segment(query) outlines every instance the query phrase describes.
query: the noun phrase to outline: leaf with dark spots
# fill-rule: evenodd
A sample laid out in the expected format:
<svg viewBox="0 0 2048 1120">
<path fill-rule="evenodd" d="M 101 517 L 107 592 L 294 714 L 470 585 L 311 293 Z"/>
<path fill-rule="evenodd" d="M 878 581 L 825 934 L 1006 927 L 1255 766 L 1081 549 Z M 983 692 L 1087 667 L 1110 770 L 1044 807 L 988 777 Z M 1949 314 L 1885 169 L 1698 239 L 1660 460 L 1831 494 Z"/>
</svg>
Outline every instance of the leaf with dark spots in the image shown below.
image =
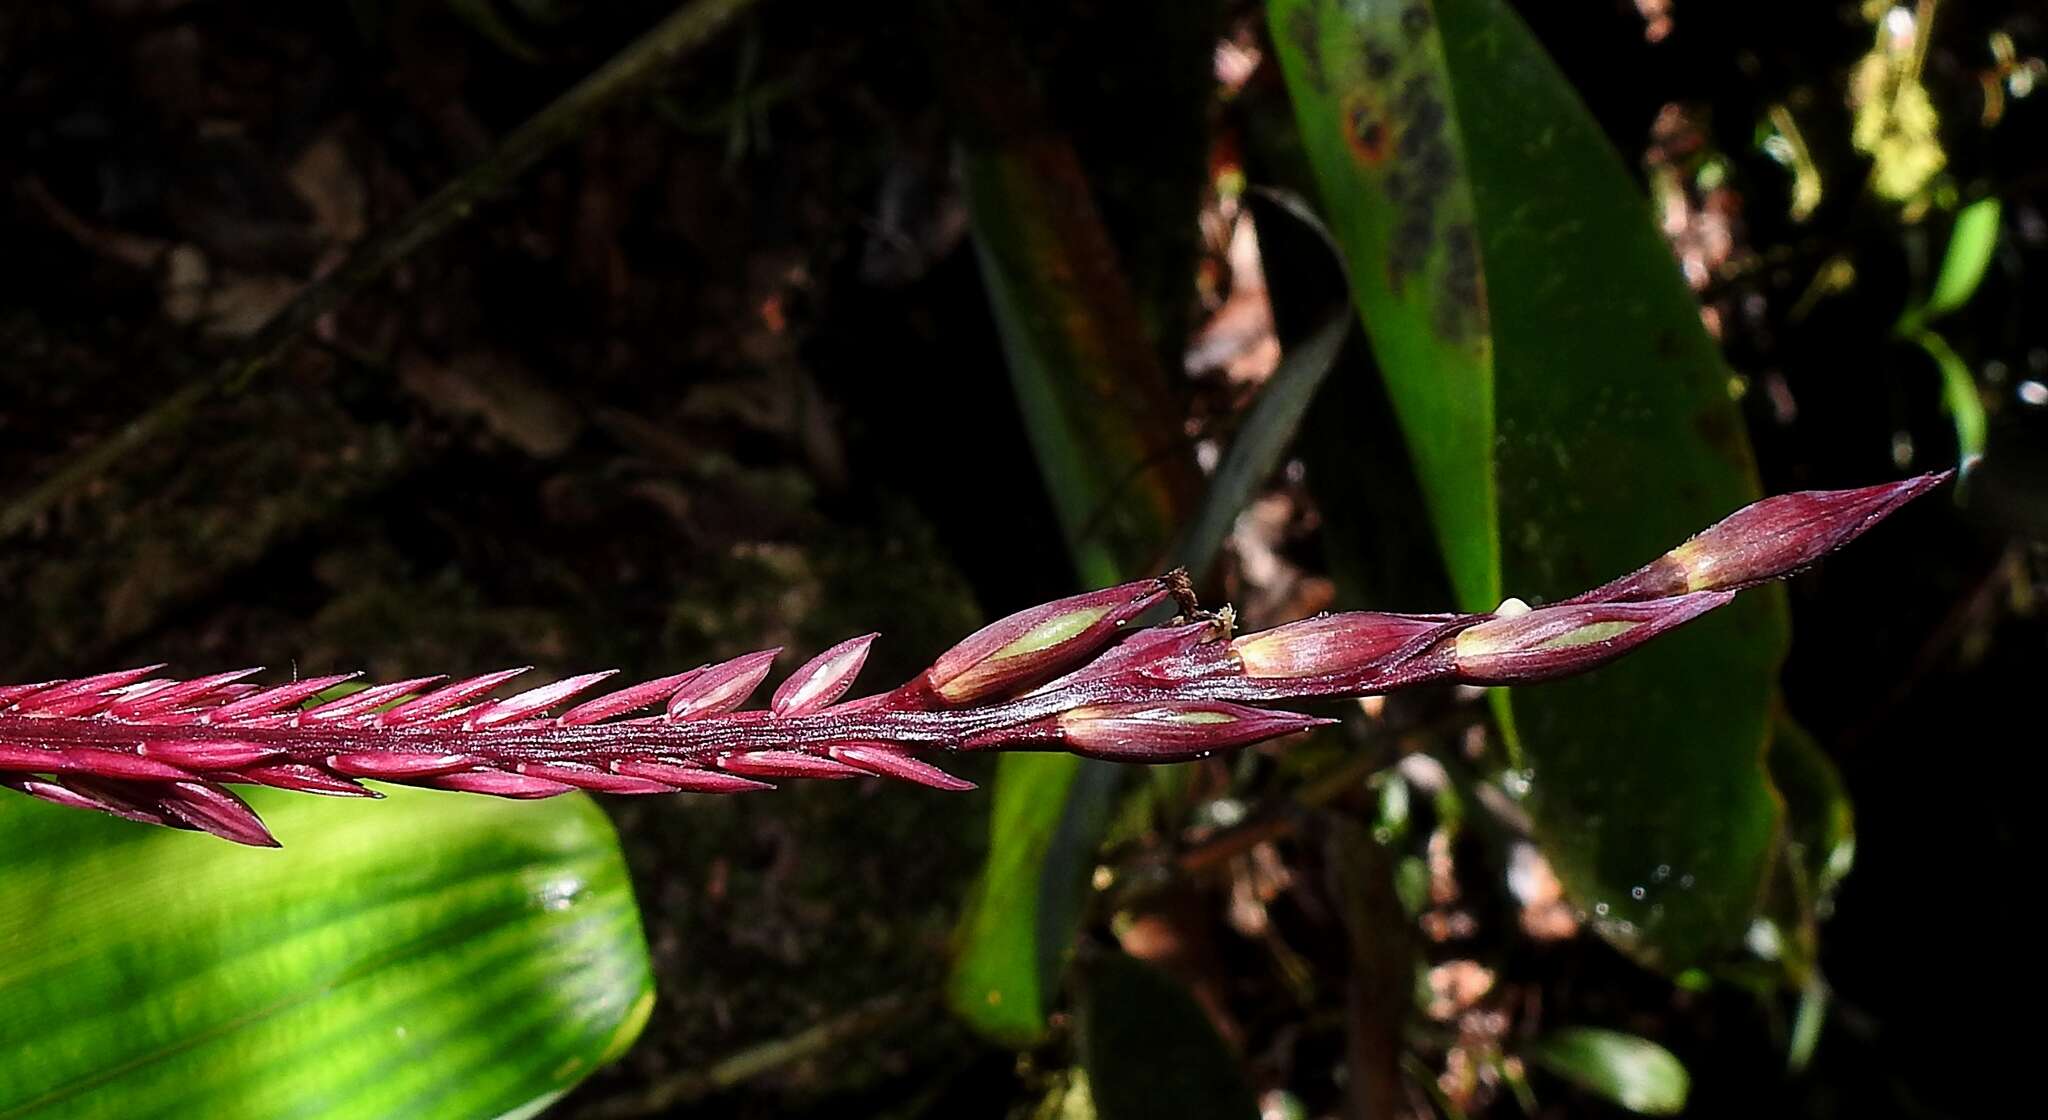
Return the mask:
<svg viewBox="0 0 2048 1120">
<path fill-rule="evenodd" d="M 1276 48 L 1290 87 L 1303 142 L 1323 187 L 1329 225 L 1350 261 L 1354 302 L 1370 329 L 1372 348 L 1381 367 L 1433 371 L 1433 386 L 1389 377 L 1386 388 L 1405 433 L 1444 554 L 1451 558 L 1455 583 L 1478 599 L 1498 600 L 1498 573 L 1491 533 L 1461 548 L 1453 526 L 1491 525 L 1495 518 L 1494 482 L 1488 466 L 1467 450 L 1491 444 L 1491 387 L 1485 303 L 1468 305 L 1457 315 L 1439 315 L 1439 276 L 1449 265 L 1439 231 L 1474 226 L 1476 215 L 1469 185 L 1454 170 L 1463 162 L 1453 106 L 1443 101 L 1439 80 L 1445 69 L 1436 35 L 1413 36 L 1402 30 L 1400 6 L 1392 4 L 1345 5 L 1324 0 L 1274 0 L 1268 6 L 1276 27 L 1314 25 L 1321 30 L 1310 51 L 1295 38 L 1276 35 Z M 1376 160 L 1361 158 L 1359 108 L 1367 106 L 1390 137 L 1393 149 Z M 1427 99 L 1435 108 L 1416 120 L 1416 108 Z M 1325 79 L 1319 85 L 1304 79 L 1310 67 Z"/>
<path fill-rule="evenodd" d="M 1276 43 L 1302 133 L 1353 281 L 1353 293 L 1409 448 L 1460 605 L 1483 611 L 1510 593 L 1536 602 L 1655 556 L 1661 539 L 1755 496 L 1755 473 L 1719 356 L 1628 168 L 1521 21 L 1501 0 L 1270 0 L 1275 21 L 1314 9 L 1327 88 L 1308 86 L 1293 42 Z M 1534 775 L 1529 809 L 1558 872 L 1603 932 L 1647 962 L 1678 967 L 1738 942 L 1753 912 L 1776 837 L 1778 810 L 1761 764 L 1775 663 L 1785 643 L 1780 601 L 1763 597 L 1731 607 L 1638 658 L 1571 683 L 1503 698 L 1504 729 Z M 1360 159 L 1350 105 L 1384 104 L 1395 150 L 1376 165 Z"/>
<path fill-rule="evenodd" d="M 1286 30 L 1298 50 L 1302 52 L 1306 67 L 1305 76 L 1317 89 L 1326 88 L 1327 78 L 1321 64 L 1320 31 L 1315 10 L 1310 5 L 1295 8 L 1289 15 Z"/>
</svg>

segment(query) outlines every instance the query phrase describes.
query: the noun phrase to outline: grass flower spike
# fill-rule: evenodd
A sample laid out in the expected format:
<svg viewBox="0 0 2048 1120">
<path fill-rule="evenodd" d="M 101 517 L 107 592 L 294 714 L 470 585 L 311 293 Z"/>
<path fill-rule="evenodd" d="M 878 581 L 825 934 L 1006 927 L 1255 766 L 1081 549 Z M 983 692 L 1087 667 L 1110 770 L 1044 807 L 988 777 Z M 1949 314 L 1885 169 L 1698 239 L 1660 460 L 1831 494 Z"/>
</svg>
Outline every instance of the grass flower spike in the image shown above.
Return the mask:
<svg viewBox="0 0 2048 1120">
<path fill-rule="evenodd" d="M 277 842 L 230 785 L 258 785 L 331 796 L 378 797 L 365 779 L 516 798 L 545 798 L 578 789 L 615 794 L 764 790 L 779 779 L 881 776 L 941 789 L 972 788 L 919 754 L 965 750 L 1060 750 L 1132 763 L 1178 761 L 1293 734 L 1327 721 L 1256 705 L 1353 697 L 1430 683 L 1523 684 L 1589 670 L 1730 601 L 1736 590 L 1806 567 L 1947 477 L 1933 474 L 1883 487 L 1777 496 L 1744 509 L 1632 575 L 1560 604 L 1475 615 L 1336 613 L 1234 637 L 1219 618 L 1194 612 L 1178 573 L 1077 595 L 1014 614 L 977 631 L 897 690 L 846 701 L 875 634 L 830 647 L 781 682 L 764 710 L 742 707 L 767 679 L 777 649 L 593 695 L 613 674 L 595 671 L 495 698 L 524 668 L 447 681 L 433 676 L 374 685 L 338 698 L 320 699 L 353 673 L 258 685 L 250 668 L 178 681 L 154 666 L 0 689 L 0 784 L 45 801 L 263 846 Z M 1142 627 L 1143 616 L 1174 600 L 1183 616 Z"/>
</svg>

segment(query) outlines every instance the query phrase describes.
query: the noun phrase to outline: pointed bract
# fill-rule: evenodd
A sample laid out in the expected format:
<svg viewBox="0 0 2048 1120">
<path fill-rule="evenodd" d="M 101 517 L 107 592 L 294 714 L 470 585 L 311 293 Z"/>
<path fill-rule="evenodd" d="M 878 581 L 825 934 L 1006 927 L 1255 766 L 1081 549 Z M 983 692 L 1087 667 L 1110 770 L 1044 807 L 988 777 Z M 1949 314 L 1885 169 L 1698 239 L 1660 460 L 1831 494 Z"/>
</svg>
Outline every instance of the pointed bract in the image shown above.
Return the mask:
<svg viewBox="0 0 2048 1120">
<path fill-rule="evenodd" d="M 721 755 L 715 760 L 720 768 L 739 775 L 760 778 L 811 778 L 840 779 L 861 776 L 863 771 L 832 759 L 799 751 L 770 749 Z"/>
<path fill-rule="evenodd" d="M 165 666 L 159 664 L 100 674 L 71 681 L 57 682 L 15 697 L 9 707 L 18 712 L 52 716 L 81 714 L 94 710 L 96 706 L 107 706 L 111 701 L 105 694 L 145 678 Z M 87 701 L 84 705 L 77 704 L 81 700 Z"/>
<path fill-rule="evenodd" d="M 445 679 L 444 674 L 413 678 L 372 686 L 355 693 L 335 699 L 299 714 L 298 719 L 304 726 L 343 720 L 355 720 L 370 716 L 377 709 L 416 692 L 421 688 Z"/>
<path fill-rule="evenodd" d="M 161 810 L 191 827 L 244 845 L 275 848 L 281 846 L 251 808 L 225 788 L 203 781 L 174 782 L 160 802 Z"/>
<path fill-rule="evenodd" d="M 663 783 L 678 791 L 709 793 L 734 793 L 773 789 L 771 784 L 738 775 L 689 765 L 678 760 L 658 759 L 619 760 L 611 763 L 611 769 L 618 773 L 649 778 Z"/>
<path fill-rule="evenodd" d="M 483 761 L 472 756 L 456 753 L 432 753 L 397 751 L 368 751 L 331 755 L 326 760 L 327 768 L 343 775 L 371 778 L 407 779 L 445 774 L 474 767 Z"/>
<path fill-rule="evenodd" d="M 878 635 L 869 634 L 836 644 L 807 662 L 782 683 L 772 695 L 770 709 L 775 716 L 787 718 L 810 714 L 831 705 L 849 690 L 866 659 L 871 645 Z"/>
<path fill-rule="evenodd" d="M 923 760 L 909 755 L 892 744 L 845 744 L 832 747 L 828 750 L 833 759 L 868 772 L 936 789 L 960 792 L 976 788 L 974 783 L 955 776 Z"/>
<path fill-rule="evenodd" d="M 557 718 L 557 722 L 565 726 L 577 726 L 595 723 L 637 710 L 662 704 L 686 682 L 704 671 L 700 668 L 640 683 L 585 702 L 570 709 Z"/>
<path fill-rule="evenodd" d="M 1318 616 L 1235 638 L 1230 645 L 1246 676 L 1256 679 L 1283 679 L 1370 672 L 1420 652 L 1462 621 L 1459 616 L 1348 612 Z"/>
<path fill-rule="evenodd" d="M 293 762 L 278 762 L 241 767 L 220 776 L 223 781 L 262 785 L 277 788 L 320 795 L 380 799 L 383 795 L 349 779 L 335 775 L 309 764 Z"/>
<path fill-rule="evenodd" d="M 390 727 L 422 722 L 445 714 L 468 702 L 493 690 L 508 681 L 530 670 L 530 665 L 498 671 L 456 681 L 393 707 L 381 713 L 377 721 L 379 725 Z"/>
<path fill-rule="evenodd" d="M 93 748 L 80 748 L 63 752 L 61 769 L 117 779 L 151 781 L 173 781 L 194 778 L 194 774 L 183 768 L 127 751 Z"/>
<path fill-rule="evenodd" d="M 478 728 L 499 725 L 536 715 L 616 674 L 616 669 L 579 675 L 528 690 L 488 705 L 471 715 L 465 724 Z"/>
<path fill-rule="evenodd" d="M 1456 678 L 1464 683 L 1488 685 L 1528 683 L 1581 672 L 1613 659 L 1655 637 L 1733 600 L 1734 592 L 1702 592 L 1636 603 L 1600 603 L 1562 604 L 1489 620 L 1459 632 L 1451 647 Z"/>
<path fill-rule="evenodd" d="M 1200 621 L 1150 628 L 1127 635 L 1094 660 L 1035 691 L 1044 693 L 1086 682 L 1120 680 L 1160 682 L 1182 680 L 1227 667 L 1219 639 L 1223 631 L 1215 620 Z"/>
<path fill-rule="evenodd" d="M 989 624 L 948 650 L 923 675 L 920 682 L 946 705 L 958 706 L 1020 691 L 1071 670 L 1098 653 L 1131 621 L 1169 596 L 1166 582 L 1157 577 L 1081 594 L 1018 612 Z"/>
<path fill-rule="evenodd" d="M 360 676 L 359 671 L 302 680 L 266 689 L 208 710 L 200 721 L 204 723 L 226 725 L 273 714 L 296 706 L 330 688 Z"/>
<path fill-rule="evenodd" d="M 1249 745 L 1334 721 L 1265 710 L 1228 702 L 1195 700 L 1119 702 L 1085 705 L 1024 726 L 968 739 L 964 748 L 977 749 L 1036 740 L 1057 742 L 1076 753 L 1117 761 L 1157 763 L 1195 759 L 1220 750 Z"/>
<path fill-rule="evenodd" d="M 667 718 L 677 721 L 704 718 L 732 711 L 744 703 L 766 677 L 781 649 L 777 647 L 751 653 L 695 671 L 678 687 L 666 706 Z"/>
<path fill-rule="evenodd" d="M 237 768 L 277 756 L 276 748 L 228 740 L 197 742 L 145 742 L 140 750 L 145 757 L 185 769 L 211 771 Z"/>
<path fill-rule="evenodd" d="M 1742 509 L 1632 574 L 1573 599 L 1569 602 L 1639 601 L 1702 591 L 1735 591 L 1794 574 L 1857 538 L 1907 502 L 1939 486 L 1954 473 L 1946 470 L 1888 484 L 1845 490 L 1796 492 L 1765 498 Z"/>
<path fill-rule="evenodd" d="M 203 702 L 205 698 L 226 686 L 263 671 L 260 666 L 212 674 L 181 683 L 137 697 L 125 697 L 110 706 L 109 713 L 118 718 L 146 719 L 176 711 L 183 707 Z"/>
<path fill-rule="evenodd" d="M 526 762 L 516 766 L 519 774 L 562 783 L 590 791 L 617 794 L 647 794 L 676 792 L 674 788 L 654 779 L 617 773 L 586 764 L 565 762 Z"/>
<path fill-rule="evenodd" d="M 439 788 L 523 800 L 547 798 L 575 791 L 576 787 L 536 776 L 493 769 L 483 769 L 439 776 L 428 780 L 427 784 Z"/>
</svg>

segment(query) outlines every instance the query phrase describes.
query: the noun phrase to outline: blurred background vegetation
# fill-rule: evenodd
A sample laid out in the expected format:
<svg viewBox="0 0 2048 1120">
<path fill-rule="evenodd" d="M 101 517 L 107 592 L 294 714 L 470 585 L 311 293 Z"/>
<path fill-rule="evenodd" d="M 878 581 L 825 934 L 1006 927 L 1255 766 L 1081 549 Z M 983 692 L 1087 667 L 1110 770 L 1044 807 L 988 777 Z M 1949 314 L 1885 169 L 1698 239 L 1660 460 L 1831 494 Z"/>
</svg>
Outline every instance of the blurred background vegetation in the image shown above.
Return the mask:
<svg viewBox="0 0 2048 1120">
<path fill-rule="evenodd" d="M 2030 3 L 1387 0 L 927 0 L 894 4 L 501 0 L 96 0 L 0 6 L 0 604 L 0 679 L 30 680 L 162 660 L 189 674 L 250 664 L 395 677 L 520 665 L 652 675 L 779 643 L 792 666 L 835 639 L 880 628 L 869 682 L 901 681 L 987 616 L 1179 562 L 1256 627 L 1336 606 L 1445 611 L 1567 595 L 1626 571 L 1762 492 L 1864 484 L 1968 462 L 1970 474 L 1813 573 L 1591 679 L 1510 696 L 1434 693 L 1345 706 L 1341 730 L 1274 749 L 1147 773 L 1047 756 L 962 762 L 977 794 L 803 782 L 769 795 L 605 800 L 632 883 L 606 897 L 644 928 L 654 996 L 636 959 L 601 971 L 604 1017 L 550 1076 L 563 1089 L 640 1035 L 547 1115 L 1171 1117 L 1717 1115 L 1767 1099 L 1803 1116 L 1977 1116 L 2028 1084 L 2031 953 L 2020 836 L 2033 794 L 2006 753 L 2037 738 L 2048 507 L 2047 14 Z M 352 1053 L 354 1084 L 493 1076 L 532 1057 L 513 1031 L 474 1051 L 386 1044 L 380 1017 Z M 115 844 L 122 828 L 11 800 L 0 846 Z M 157 1090 L 113 1073 L 69 1103 L 0 1098 L 0 1115 L 144 1115 Z M 462 831 L 440 796 L 347 809 L 391 845 Z M 230 1032 L 209 1054 L 204 1115 L 267 1115 L 234 1099 L 267 1075 Z M 328 1115 L 477 1115 L 475 1099 L 332 1090 Z M 376 942 L 380 871 L 334 859 L 336 911 Z M 30 1025 L 35 945 L 4 945 L 0 1003 Z M 561 819 L 561 851 L 600 862 L 612 840 L 595 814 Z M 645 70 L 550 118 L 545 106 L 607 63 Z M 448 858 L 450 883 L 494 866 L 475 833 Z M 182 835 L 168 882 L 217 856 Z M 285 859 L 316 838 L 279 821 Z M 697 27 L 654 52 L 642 32 Z M 432 950 L 460 965 L 467 932 Z"/>
</svg>

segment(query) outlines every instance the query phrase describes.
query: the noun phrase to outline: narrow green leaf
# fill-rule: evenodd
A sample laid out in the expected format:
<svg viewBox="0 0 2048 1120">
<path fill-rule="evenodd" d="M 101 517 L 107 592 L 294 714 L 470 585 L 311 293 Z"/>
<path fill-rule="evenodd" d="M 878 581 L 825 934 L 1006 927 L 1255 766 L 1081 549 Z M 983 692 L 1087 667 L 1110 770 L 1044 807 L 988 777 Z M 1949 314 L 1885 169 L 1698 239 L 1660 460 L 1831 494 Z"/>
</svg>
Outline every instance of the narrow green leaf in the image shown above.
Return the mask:
<svg viewBox="0 0 2048 1120">
<path fill-rule="evenodd" d="M 443 0 L 449 10 L 474 31 L 509 56 L 521 62 L 535 64 L 541 62 L 544 56 L 540 50 L 521 36 L 499 13 L 492 0 Z"/>
<path fill-rule="evenodd" d="M 1793 1022 L 1787 1042 L 1786 1072 L 1796 1075 L 1803 1073 L 1809 1068 L 1818 1044 L 1831 999 L 1826 983 L 1816 974 L 1799 992 Z"/>
<path fill-rule="evenodd" d="M 1770 775 L 1787 804 L 1785 843 L 1788 861 L 1800 872 L 1801 905 L 1814 917 L 1824 917 L 1832 894 L 1846 877 L 1854 863 L 1855 845 L 1854 810 L 1836 765 L 1807 732 L 1787 716 L 1778 718 L 1769 756 Z"/>
<path fill-rule="evenodd" d="M 1988 421 L 1983 401 L 1969 367 L 1940 333 L 1930 328 L 1921 328 L 1908 337 L 1934 362 L 1941 379 L 1943 407 L 1950 415 L 1956 434 L 1959 460 L 1966 464 L 1983 456 L 1988 433 Z"/>
<path fill-rule="evenodd" d="M 1790 1065 L 1803 1065 L 1817 1039 L 1827 1000 L 1824 981 L 1819 972 L 1819 928 L 1832 912 L 1835 893 L 1853 865 L 1855 849 L 1854 811 L 1836 765 L 1803 728 L 1783 713 L 1777 717 L 1768 757 L 1769 774 L 1786 807 L 1782 844 L 1763 912 L 1749 935 L 1752 952 L 1765 948 L 1760 961 L 1721 969 L 1722 977 L 1749 985 L 1762 998 L 1774 998 L 1779 988 L 1804 992 L 1789 1051 Z"/>
<path fill-rule="evenodd" d="M 1234 435 L 1192 520 L 1182 532 L 1172 552 L 1174 562 L 1187 567 L 1199 581 L 1207 571 L 1239 515 L 1250 502 L 1258 487 L 1272 476 L 1343 345 L 1350 323 L 1348 314 L 1339 313 L 1321 325 L 1309 338 L 1287 351 Z"/>
<path fill-rule="evenodd" d="M 1077 922 L 1081 884 L 1073 878 L 1093 853 L 1088 818 L 1106 819 L 1118 767 L 1059 755 L 1013 754 L 1000 759 L 992 798 L 990 852 L 960 928 L 957 953 L 946 991 L 950 1008 L 984 1034 L 1007 1045 L 1026 1046 L 1040 1040 Z M 1079 814 L 1081 819 L 1068 823 L 1067 813 Z"/>
<path fill-rule="evenodd" d="M 1957 215 L 1946 252 L 1934 286 L 1926 303 L 1921 322 L 1930 321 L 1959 309 L 1968 303 L 1983 280 L 1995 250 L 2002 209 L 2000 200 L 1996 196 L 1982 199 L 1966 207 Z"/>
<path fill-rule="evenodd" d="M 945 44 L 940 63 L 963 119 L 961 163 L 975 240 L 1014 388 L 1080 583 L 1100 587 L 1156 566 L 1198 483 L 1175 426 L 1165 378 L 1143 329 L 1139 307 L 1073 148 L 1043 120 L 1043 108 L 1026 94 L 1030 78 L 987 9 L 967 4 L 932 9 Z M 1119 767 L 1054 754 L 1008 755 L 997 764 L 988 863 L 963 925 L 948 990 L 950 1007 L 978 1030 L 1013 1045 L 1040 1038 L 1076 927 L 1087 876 L 1121 775 Z"/>
<path fill-rule="evenodd" d="M 644 940 L 618 843 L 600 808 L 581 794 L 532 805 L 396 788 L 378 805 L 261 790 L 247 794 L 287 847 L 256 850 L 10 797 L 0 802 L 0 843 L 8 853 L 0 901 L 0 1118 L 249 1118 L 348 1116 L 469 1119 L 536 1110 L 624 1051 L 642 1028 L 654 1001 Z"/>
<path fill-rule="evenodd" d="M 1178 981 L 1122 953 L 1109 953 L 1087 961 L 1080 971 L 1079 1058 L 1086 1073 L 1096 1115 L 1103 1120 L 1145 1120 L 1170 1117 L 1176 1120 L 1250 1120 L 1261 1115 L 1256 1098 L 1242 1076 L 1242 1063 L 1219 1036 L 1198 1003 Z"/>
<path fill-rule="evenodd" d="M 1950 414 L 1957 438 L 1959 458 L 1964 464 L 1982 456 L 1987 436 L 1986 410 L 1969 367 L 1942 336 L 1928 324 L 1963 307 L 1979 288 L 1995 249 L 2002 209 L 1999 198 L 1988 197 L 1968 206 L 1958 215 L 1934 286 L 1925 303 L 1908 307 L 1895 327 L 1895 334 L 1919 347 L 1934 363 L 1941 377 L 1943 408 Z"/>
<path fill-rule="evenodd" d="M 1506 591 L 1532 601 L 1569 595 L 1631 569 L 1758 495 L 1753 466 L 1726 371 L 1630 172 L 1531 33 L 1500 0 L 1271 0 L 1268 12 L 1305 144 L 1347 261 L 1357 302 L 1416 465 L 1461 607 L 1487 610 Z M 1785 642 L 1782 599 L 1766 592 L 1593 676 L 1501 697 L 1503 724 L 1532 778 L 1531 817 L 1560 874 L 1604 934 L 1645 961 L 1676 968 L 1738 943 L 1756 907 L 1779 814 L 1762 765 L 1773 676 Z"/>
<path fill-rule="evenodd" d="M 1090 587 L 1114 582 L 1155 563 L 1198 488 L 1190 458 L 1183 451 L 1163 373 L 1145 343 L 1137 308 L 1106 232 L 1093 212 L 1087 183 L 1071 151 L 1050 135 L 1017 150 L 965 148 L 961 159 L 975 239 L 1014 389 L 1079 577 Z"/>
<path fill-rule="evenodd" d="M 1636 1035 L 1596 1028 L 1564 1028 L 1540 1037 L 1524 1053 L 1538 1067 L 1639 1114 L 1671 1116 L 1683 1111 L 1689 1091 L 1689 1076 L 1683 1064 L 1665 1048 Z"/>
</svg>

